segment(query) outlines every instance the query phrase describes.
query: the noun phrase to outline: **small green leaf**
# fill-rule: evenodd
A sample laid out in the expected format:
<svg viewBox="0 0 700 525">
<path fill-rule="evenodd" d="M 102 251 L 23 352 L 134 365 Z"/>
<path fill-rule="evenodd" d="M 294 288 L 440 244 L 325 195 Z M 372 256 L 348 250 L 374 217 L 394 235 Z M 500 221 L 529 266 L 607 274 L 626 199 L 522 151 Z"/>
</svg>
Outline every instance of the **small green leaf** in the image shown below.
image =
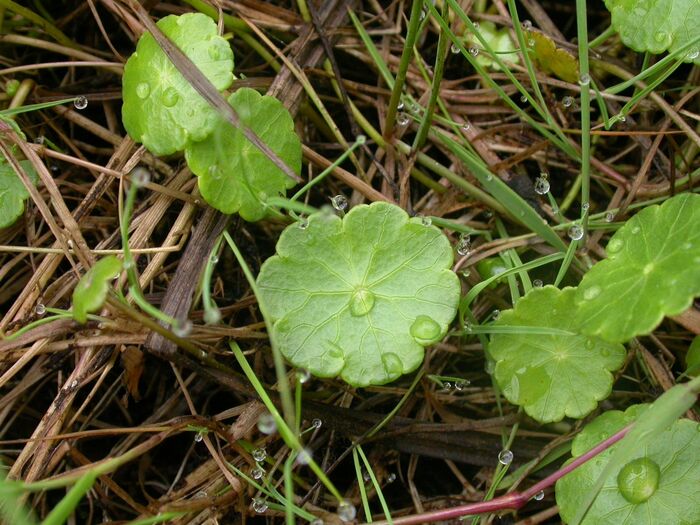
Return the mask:
<svg viewBox="0 0 700 525">
<path fill-rule="evenodd" d="M 0 157 L 0 228 L 4 228 L 11 225 L 21 216 L 24 211 L 24 202 L 29 197 L 29 193 L 22 182 L 19 178 L 10 164 L 2 157 Z M 28 161 L 19 161 L 25 171 L 35 185 L 37 180 L 37 175 L 32 164 Z"/>
<path fill-rule="evenodd" d="M 482 21 L 478 29 L 481 35 L 493 50 L 502 60 L 517 64 L 520 62 L 518 53 L 514 51 L 516 47 L 510 37 L 509 28 L 498 29 L 494 23 L 490 21 Z M 476 58 L 477 62 L 485 67 L 490 67 L 495 70 L 500 70 L 500 65 L 489 56 L 484 53 L 479 53 Z M 482 45 L 473 33 L 468 32 L 466 38 L 468 45 L 478 48 Z"/>
<path fill-rule="evenodd" d="M 570 53 L 565 49 L 557 47 L 555 42 L 547 35 L 538 31 L 528 31 L 525 35 L 526 42 L 532 51 L 534 60 L 542 71 L 553 74 L 559 78 L 568 82 L 574 83 L 578 82 L 579 76 L 579 67 L 578 60 Z"/>
<path fill-rule="evenodd" d="M 459 278 L 449 269 L 454 259 L 450 241 L 436 227 L 423 224 L 419 218 L 410 219 L 402 209 L 387 203 L 356 206 L 342 219 L 331 213 L 322 212 L 311 215 L 307 221 L 287 227 L 278 241 L 276 254 L 263 264 L 258 280 L 261 304 L 272 321 L 275 339 L 282 353 L 296 366 L 305 368 L 320 377 L 339 377 L 356 387 L 389 382 L 416 369 L 423 360 L 425 346 L 435 343 L 443 337 L 456 312 L 460 291 Z"/>
<path fill-rule="evenodd" d="M 507 399 L 512 403 L 523 406 L 528 415 L 541 422 L 552 422 L 561 420 L 564 416 L 582 418 L 593 410 L 599 401 L 606 398 L 611 392 L 613 378 L 611 372 L 618 369 L 624 362 L 625 350 L 622 345 L 608 343 L 597 338 L 580 335 L 541 334 L 521 333 L 513 334 L 504 333 L 494 335 L 489 346 L 489 353 L 496 362 L 495 378 Z M 552 286 L 532 290 L 518 302 L 515 308 L 502 313 L 495 326 L 507 326 L 511 325 L 556 328 L 562 330 L 572 330 L 575 289 L 571 288 L 560 290 Z"/>
<path fill-rule="evenodd" d="M 672 52 L 690 42 L 700 37 L 700 3 L 696 0 L 605 0 L 605 5 L 612 15 L 612 25 L 619 34 L 624 44 L 636 51 L 658 54 L 668 50 Z M 686 53 L 686 61 L 693 61 L 700 65 L 700 43 Z"/>
<path fill-rule="evenodd" d="M 103 304 L 107 296 L 109 288 L 109 283 L 118 275 L 122 268 L 122 262 L 114 256 L 107 256 L 98 261 L 93 267 L 88 270 L 75 287 L 72 298 L 73 307 L 72 308 L 74 319 L 80 323 L 85 323 L 87 320 L 87 314 L 98 310 Z"/>
<path fill-rule="evenodd" d="M 694 297 L 700 293 L 700 195 L 685 193 L 669 199 L 661 205 L 649 206 L 630 219 L 611 238 L 606 249 L 608 258 L 594 265 L 581 281 L 576 294 L 576 319 L 581 332 L 615 342 L 625 342 L 636 336 L 650 333 L 666 315 L 677 315 L 689 307 Z"/>
<path fill-rule="evenodd" d="M 256 221 L 264 217 L 266 210 L 264 202 L 267 197 L 283 193 L 295 183 L 237 129 L 220 119 L 219 124 L 205 140 L 188 144 L 186 156 L 189 167 L 198 177 L 199 188 L 205 200 L 213 207 L 226 214 L 238 212 L 245 220 Z M 241 88 L 231 95 L 228 101 L 238 114 L 242 123 L 250 128 L 289 166 L 298 174 L 301 168 L 301 143 L 295 132 L 293 119 L 281 102 L 273 97 L 261 95 L 251 88 Z"/>
<path fill-rule="evenodd" d="M 644 447 L 639 447 L 628 462 L 609 476 L 582 523 L 590 525 L 687 525 L 700 523 L 700 456 L 697 452 L 700 448 L 700 433 L 696 422 L 686 419 L 679 419 Z M 623 443 L 618 443 L 559 480 L 556 485 L 556 499 L 564 522 L 571 522 L 583 503 L 585 497 L 616 450 Z M 578 457 L 628 424 L 635 422 L 647 405 L 635 405 L 624 411 L 609 411 L 598 417 L 586 426 L 572 443 L 572 458 Z"/>
<path fill-rule="evenodd" d="M 686 373 L 691 376 L 695 376 L 700 375 L 700 336 L 695 336 L 691 344 L 686 355 Z"/>
<path fill-rule="evenodd" d="M 125 128 L 133 139 L 144 144 L 148 150 L 157 155 L 167 155 L 184 149 L 189 140 L 203 140 L 220 121 L 216 111 L 198 94 L 167 57 L 150 33 L 144 33 L 139 40 L 136 51 L 125 64 L 123 79 L 123 102 L 122 115 Z M 156 24 L 205 75 L 219 91 L 225 89 L 233 82 L 233 54 L 229 43 L 217 34 L 216 22 L 201 13 L 190 13 L 179 16 L 168 15 Z"/>
</svg>

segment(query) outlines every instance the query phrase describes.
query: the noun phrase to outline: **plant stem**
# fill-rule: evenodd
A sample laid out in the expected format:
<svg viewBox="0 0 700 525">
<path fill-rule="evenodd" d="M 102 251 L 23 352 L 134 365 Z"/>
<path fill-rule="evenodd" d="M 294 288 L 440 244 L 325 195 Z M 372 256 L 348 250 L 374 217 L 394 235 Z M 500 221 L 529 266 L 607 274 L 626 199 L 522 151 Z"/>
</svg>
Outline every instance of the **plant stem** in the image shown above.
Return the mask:
<svg viewBox="0 0 700 525">
<path fill-rule="evenodd" d="M 577 25 L 580 79 L 581 119 L 581 188 L 582 226 L 584 230 L 584 236 L 587 235 L 588 223 L 588 210 L 590 198 L 590 144 L 591 140 L 590 131 L 590 86 L 588 37 L 587 22 L 587 11 L 586 0 L 576 0 Z"/>
</svg>

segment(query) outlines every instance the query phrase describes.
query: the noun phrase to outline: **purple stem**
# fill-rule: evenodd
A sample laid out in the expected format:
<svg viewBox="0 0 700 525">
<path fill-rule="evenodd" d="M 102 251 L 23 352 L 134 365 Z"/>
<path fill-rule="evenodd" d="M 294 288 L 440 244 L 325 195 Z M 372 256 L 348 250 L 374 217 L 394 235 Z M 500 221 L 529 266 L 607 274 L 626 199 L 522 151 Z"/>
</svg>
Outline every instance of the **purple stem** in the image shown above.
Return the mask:
<svg viewBox="0 0 700 525">
<path fill-rule="evenodd" d="M 491 500 L 443 509 L 392 519 L 393 525 L 414 525 L 452 519 L 468 515 L 473 515 L 510 509 L 518 510 L 529 502 L 538 492 L 555 484 L 558 480 L 621 440 L 632 427 L 632 423 L 600 443 L 584 454 L 578 457 L 570 463 L 542 480 L 523 492 L 507 494 Z M 389 525 L 387 521 L 374 521 L 371 525 Z"/>
</svg>

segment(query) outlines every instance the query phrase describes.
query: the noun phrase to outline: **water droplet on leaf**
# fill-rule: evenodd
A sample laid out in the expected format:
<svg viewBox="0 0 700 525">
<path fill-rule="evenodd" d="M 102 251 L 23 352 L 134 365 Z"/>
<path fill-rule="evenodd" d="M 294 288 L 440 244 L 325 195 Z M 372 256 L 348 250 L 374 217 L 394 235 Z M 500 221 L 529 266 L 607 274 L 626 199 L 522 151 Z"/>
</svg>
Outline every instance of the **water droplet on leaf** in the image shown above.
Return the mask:
<svg viewBox="0 0 700 525">
<path fill-rule="evenodd" d="M 500 318 L 501 314 L 501 313 L 499 309 L 494 309 L 492 313 L 492 318 L 495 322 L 496 321 Z"/>
<path fill-rule="evenodd" d="M 624 244 L 624 242 L 621 238 L 613 237 L 609 242 L 606 248 L 607 254 L 615 254 L 621 251 Z"/>
<path fill-rule="evenodd" d="M 687 57 L 688 59 L 693 60 L 697 59 L 700 55 L 700 50 L 696 49 L 692 50 L 690 50 L 687 55 Z"/>
<path fill-rule="evenodd" d="M 360 288 L 354 292 L 350 300 L 350 314 L 356 317 L 367 315 L 372 309 L 375 303 L 375 297 L 373 293 L 364 288 Z"/>
<path fill-rule="evenodd" d="M 172 87 L 168 87 L 162 94 L 162 102 L 164 106 L 169 107 L 173 107 L 178 101 L 179 95 L 176 89 Z"/>
<path fill-rule="evenodd" d="M 479 54 L 479 48 L 473 46 L 469 48 L 469 52 L 473 57 L 477 57 Z"/>
<path fill-rule="evenodd" d="M 355 506 L 351 503 L 347 501 L 344 501 L 338 505 L 338 516 L 341 520 L 345 522 L 349 522 L 355 519 L 356 515 L 356 510 Z"/>
<path fill-rule="evenodd" d="M 258 448 L 253 450 L 251 454 L 253 458 L 256 462 L 261 462 L 265 460 L 267 456 L 265 448 Z"/>
<path fill-rule="evenodd" d="M 214 61 L 216 61 L 220 59 L 221 54 L 219 49 L 218 46 L 213 45 L 208 48 L 208 54 L 210 58 Z"/>
<path fill-rule="evenodd" d="M 441 334 L 441 329 L 439 324 L 431 318 L 425 315 L 419 315 L 410 327 L 410 334 L 418 343 L 424 346 L 436 342 Z"/>
<path fill-rule="evenodd" d="M 260 514 L 266 512 L 268 508 L 268 506 L 267 502 L 263 499 L 259 498 L 254 498 L 253 501 L 252 507 L 255 512 Z"/>
<path fill-rule="evenodd" d="M 347 198 L 343 195 L 337 195 L 331 198 L 331 202 L 334 209 L 338 211 L 342 211 L 346 210 L 348 206 L 348 202 Z"/>
<path fill-rule="evenodd" d="M 543 281 L 539 279 L 534 279 L 532 285 L 536 288 L 541 288 L 543 285 Z"/>
<path fill-rule="evenodd" d="M 296 373 L 297 379 L 299 383 L 303 384 L 309 381 L 311 376 L 309 370 L 305 369 L 298 369 Z"/>
<path fill-rule="evenodd" d="M 570 239 L 575 240 L 579 240 L 583 238 L 584 231 L 582 226 L 578 224 L 574 224 L 569 228 L 568 233 L 568 235 Z"/>
<path fill-rule="evenodd" d="M 536 501 L 540 501 L 544 499 L 544 490 L 543 492 L 542 490 L 535 494 L 534 498 Z"/>
<path fill-rule="evenodd" d="M 146 82 L 140 82 L 136 87 L 136 93 L 139 98 L 143 99 L 147 98 L 150 94 L 151 90 L 150 85 Z"/>
<path fill-rule="evenodd" d="M 386 352 L 388 353 L 383 353 L 381 357 L 383 365 L 387 373 L 391 377 L 398 376 L 403 373 L 403 363 L 397 354 L 390 352 Z"/>
<path fill-rule="evenodd" d="M 44 304 L 40 303 L 38 303 L 35 308 L 35 314 L 39 316 L 43 316 L 46 312 L 46 308 Z"/>
<path fill-rule="evenodd" d="M 304 217 L 301 217 L 298 221 L 298 225 L 299 229 L 304 230 L 308 227 L 308 219 Z"/>
<path fill-rule="evenodd" d="M 643 457 L 634 460 L 626 464 L 620 471 L 617 477 L 618 488 L 623 497 L 632 504 L 639 504 L 645 502 L 655 493 L 658 487 L 660 475 L 660 471 L 659 466 L 649 458 Z"/>
<path fill-rule="evenodd" d="M 507 450 L 502 450 L 498 455 L 498 460 L 501 464 L 506 466 L 511 464 L 513 460 L 514 456 L 512 452 L 511 451 L 506 449 Z"/>
<path fill-rule="evenodd" d="M 584 299 L 587 300 L 592 300 L 596 298 L 602 292 L 602 288 L 598 285 L 594 285 L 584 290 Z"/>
<path fill-rule="evenodd" d="M 88 101 L 87 97 L 83 96 L 78 96 L 74 101 L 74 107 L 79 110 L 81 110 L 85 109 L 88 105 Z"/>
</svg>

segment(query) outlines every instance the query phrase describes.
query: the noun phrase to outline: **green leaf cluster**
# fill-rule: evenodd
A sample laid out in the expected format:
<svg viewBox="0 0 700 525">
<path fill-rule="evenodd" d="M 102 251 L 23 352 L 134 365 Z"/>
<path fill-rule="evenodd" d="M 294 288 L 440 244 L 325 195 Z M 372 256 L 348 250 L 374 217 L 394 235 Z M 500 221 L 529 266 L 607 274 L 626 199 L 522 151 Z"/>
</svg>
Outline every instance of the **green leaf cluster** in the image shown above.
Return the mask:
<svg viewBox="0 0 700 525">
<path fill-rule="evenodd" d="M 171 62 L 150 33 L 145 33 L 138 42 L 136 51 L 126 62 L 123 79 L 123 123 L 130 136 L 143 144 L 155 155 L 165 155 L 184 151 L 189 166 L 198 177 L 199 187 L 203 197 L 211 206 L 228 215 L 237 212 L 246 220 L 253 221 L 263 218 L 266 213 L 265 198 L 286 192 L 294 183 L 245 137 L 242 132 L 229 124 L 195 90 Z M 228 42 L 217 34 L 217 27 L 212 19 L 200 13 L 190 13 L 179 16 L 171 15 L 160 20 L 157 25 L 203 73 L 220 92 L 226 89 L 233 83 L 233 53 Z M 289 166 L 298 174 L 301 168 L 301 143 L 294 130 L 293 120 L 282 104 L 272 97 L 262 96 L 250 88 L 240 88 L 227 99 L 239 116 L 242 124 L 250 128 Z"/>
<path fill-rule="evenodd" d="M 459 280 L 450 267 L 453 261 L 453 248 L 439 229 L 418 218 L 410 218 L 400 207 L 380 202 L 355 207 L 342 218 L 326 211 L 313 214 L 305 221 L 286 227 L 277 244 L 277 254 L 264 262 L 257 280 L 260 301 L 265 313 L 273 322 L 273 339 L 284 356 L 297 367 L 305 368 L 318 377 L 339 377 L 355 387 L 384 384 L 416 369 L 424 358 L 424 347 L 439 341 L 445 334 L 456 313 L 460 292 Z"/>
<path fill-rule="evenodd" d="M 612 25 L 619 34 L 624 44 L 638 52 L 647 52 L 658 54 L 668 50 L 673 52 L 694 41 L 692 47 L 685 52 L 684 60 L 700 65 L 700 2 L 693 0 L 605 0 L 605 4 L 612 16 Z"/>
<path fill-rule="evenodd" d="M 627 462 L 608 476 L 582 523 L 600 525 L 674 525 L 700 523 L 700 456 L 697 452 L 700 448 L 700 430 L 697 423 L 688 419 L 681 419 L 674 422 L 669 428 L 635 451 Z M 556 485 L 556 497 L 562 519 L 567 523 L 572 521 L 605 468 L 619 447 L 624 446 L 623 441 L 611 447 L 560 479 Z M 647 405 L 633 405 L 623 412 L 615 410 L 606 412 L 592 421 L 577 435 L 572 444 L 572 459 L 580 456 L 627 425 L 636 421 L 646 409 Z"/>
<path fill-rule="evenodd" d="M 93 267 L 88 270 L 75 287 L 72 297 L 72 310 L 74 319 L 81 324 L 87 322 L 87 314 L 99 310 L 106 299 L 109 289 L 109 283 L 117 277 L 122 268 L 122 263 L 116 256 L 108 256 L 99 260 Z"/>
<path fill-rule="evenodd" d="M 611 238 L 607 246 L 608 258 L 594 265 L 577 287 L 560 290 L 551 286 L 532 290 L 514 308 L 503 313 L 494 326 L 505 326 L 565 330 L 568 334 L 522 332 L 498 333 L 492 336 L 488 351 L 495 362 L 494 377 L 508 400 L 523 407 L 530 416 L 542 422 L 558 421 L 566 416 L 580 418 L 591 412 L 611 392 L 614 371 L 623 365 L 625 354 L 623 343 L 637 336 L 650 333 L 666 315 L 676 315 L 689 307 L 694 296 L 700 295 L 700 229 L 696 228 L 700 220 L 700 194 L 685 193 L 668 199 L 661 205 L 649 206 L 630 219 Z"/>
<path fill-rule="evenodd" d="M 24 202 L 29 198 L 29 194 L 26 188 L 15 172 L 11 165 L 2 157 L 0 157 L 0 228 L 4 228 L 11 225 L 21 216 L 24 211 Z M 35 185 L 38 178 L 33 166 L 29 161 L 19 161 L 25 171 Z"/>
</svg>

